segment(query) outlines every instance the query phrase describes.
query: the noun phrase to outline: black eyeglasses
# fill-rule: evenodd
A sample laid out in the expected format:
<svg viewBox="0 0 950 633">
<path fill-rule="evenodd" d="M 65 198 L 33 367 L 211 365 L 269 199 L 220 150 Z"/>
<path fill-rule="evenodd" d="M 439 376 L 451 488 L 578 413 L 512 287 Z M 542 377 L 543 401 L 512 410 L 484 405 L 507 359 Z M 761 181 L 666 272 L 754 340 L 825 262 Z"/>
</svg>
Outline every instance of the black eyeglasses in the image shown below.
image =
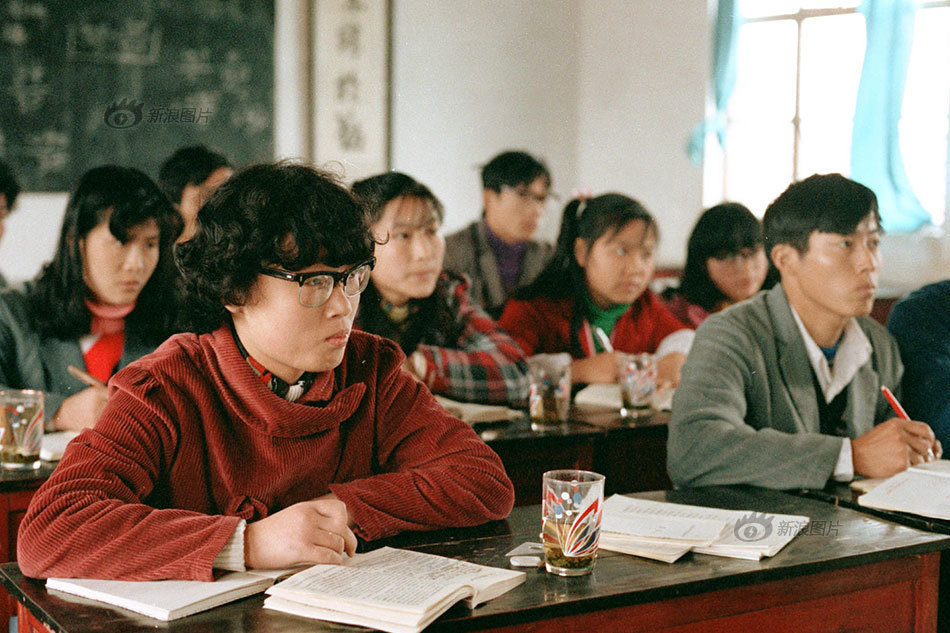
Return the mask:
<svg viewBox="0 0 950 633">
<path fill-rule="evenodd" d="M 299 283 L 298 302 L 303 306 L 313 308 L 321 306 L 328 301 L 336 285 L 340 284 L 346 297 L 354 297 L 366 289 L 370 279 L 370 274 L 375 264 L 375 256 L 343 272 L 323 271 L 300 273 L 294 273 L 274 268 L 263 266 L 259 269 L 262 274 L 289 281 Z"/>
<path fill-rule="evenodd" d="M 526 200 L 531 200 L 541 205 L 547 205 L 549 201 L 558 199 L 556 195 L 552 192 L 549 192 L 544 195 L 538 195 L 526 188 L 507 185 L 504 186 L 509 189 L 522 198 Z"/>
</svg>

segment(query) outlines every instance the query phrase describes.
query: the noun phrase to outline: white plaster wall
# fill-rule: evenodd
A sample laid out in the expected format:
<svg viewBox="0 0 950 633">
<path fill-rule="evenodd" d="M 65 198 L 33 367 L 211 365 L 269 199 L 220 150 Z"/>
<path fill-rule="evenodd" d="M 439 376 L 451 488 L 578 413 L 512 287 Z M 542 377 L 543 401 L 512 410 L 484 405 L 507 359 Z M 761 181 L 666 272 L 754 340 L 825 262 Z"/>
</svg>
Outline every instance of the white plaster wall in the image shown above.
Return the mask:
<svg viewBox="0 0 950 633">
<path fill-rule="evenodd" d="M 581 3 L 579 34 L 578 157 L 579 182 L 597 192 L 614 190 L 639 199 L 659 221 L 661 240 L 657 258 L 658 265 L 683 265 L 686 239 L 702 207 L 702 167 L 690 163 L 684 149 L 692 128 L 703 116 L 710 51 L 709 19 L 705 0 L 586 0 Z"/>
<path fill-rule="evenodd" d="M 577 102 L 578 73 L 575 41 L 579 3 L 574 0 L 394 0 L 392 80 L 392 168 L 407 172 L 429 185 L 446 206 L 445 231 L 451 231 L 477 218 L 481 212 L 480 166 L 501 150 L 521 147 L 545 159 L 552 173 L 555 191 L 565 196 L 576 184 Z M 560 205 L 553 205 L 539 232 L 551 240 L 556 236 Z"/>
<path fill-rule="evenodd" d="M 6 219 L 4 236 L 0 244 L 0 270 L 11 284 L 34 277 L 44 263 L 50 260 L 54 253 L 68 197 L 68 193 L 39 193 L 21 192 L 17 199 L 16 210 Z"/>
</svg>

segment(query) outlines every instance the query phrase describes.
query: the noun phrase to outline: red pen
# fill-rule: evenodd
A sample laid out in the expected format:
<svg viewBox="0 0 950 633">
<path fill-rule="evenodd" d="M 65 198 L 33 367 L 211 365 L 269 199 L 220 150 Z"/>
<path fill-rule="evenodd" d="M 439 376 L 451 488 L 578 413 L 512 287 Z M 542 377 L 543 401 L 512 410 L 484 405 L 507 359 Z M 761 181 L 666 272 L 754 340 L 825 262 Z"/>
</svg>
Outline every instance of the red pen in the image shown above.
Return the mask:
<svg viewBox="0 0 950 633">
<path fill-rule="evenodd" d="M 882 385 L 881 390 L 884 396 L 899 418 L 906 420 L 910 420 L 910 418 L 902 406 L 898 401 L 891 391 L 886 385 Z"/>
<path fill-rule="evenodd" d="M 886 385 L 882 385 L 881 390 L 886 399 L 899 418 L 905 420 L 910 420 L 910 418 L 902 406 L 890 390 Z M 928 447 L 926 461 L 932 461 L 936 457 L 932 449 Z"/>
</svg>

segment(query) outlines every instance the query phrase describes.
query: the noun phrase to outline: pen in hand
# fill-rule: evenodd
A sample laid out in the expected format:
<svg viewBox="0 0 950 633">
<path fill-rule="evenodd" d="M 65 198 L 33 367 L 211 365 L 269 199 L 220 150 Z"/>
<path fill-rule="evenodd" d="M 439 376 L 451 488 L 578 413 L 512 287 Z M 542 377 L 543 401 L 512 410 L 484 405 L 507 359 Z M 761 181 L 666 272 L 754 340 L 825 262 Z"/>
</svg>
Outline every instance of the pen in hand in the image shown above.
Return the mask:
<svg viewBox="0 0 950 633">
<path fill-rule="evenodd" d="M 881 385 L 881 392 L 899 418 L 903 420 L 909 420 L 911 419 L 902 406 L 891 391 L 886 385 Z M 927 461 L 933 461 L 935 458 L 932 448 L 928 448 L 927 455 Z"/>
<path fill-rule="evenodd" d="M 73 365 L 69 365 L 66 370 L 73 376 L 88 386 L 93 387 L 100 387 L 105 388 L 106 384 L 83 370 Z"/>
<path fill-rule="evenodd" d="M 593 334 L 597 339 L 601 346 L 604 352 L 613 352 L 614 350 L 609 338 L 602 328 L 595 326 L 593 329 Z"/>
</svg>

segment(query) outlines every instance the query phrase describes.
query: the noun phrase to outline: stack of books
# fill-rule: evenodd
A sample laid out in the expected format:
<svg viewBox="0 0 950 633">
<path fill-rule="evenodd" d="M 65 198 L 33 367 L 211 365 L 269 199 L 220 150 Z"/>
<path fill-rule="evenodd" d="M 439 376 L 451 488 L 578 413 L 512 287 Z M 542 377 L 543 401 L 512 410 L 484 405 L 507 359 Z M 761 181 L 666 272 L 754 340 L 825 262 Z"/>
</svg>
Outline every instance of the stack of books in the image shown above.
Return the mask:
<svg viewBox="0 0 950 633">
<path fill-rule="evenodd" d="M 726 557 L 756 560 L 775 555 L 809 524 L 809 517 L 797 515 L 769 514 L 746 511 L 737 511 L 653 501 L 615 495 L 605 501 L 599 548 L 672 563 L 689 551 Z"/>
</svg>

